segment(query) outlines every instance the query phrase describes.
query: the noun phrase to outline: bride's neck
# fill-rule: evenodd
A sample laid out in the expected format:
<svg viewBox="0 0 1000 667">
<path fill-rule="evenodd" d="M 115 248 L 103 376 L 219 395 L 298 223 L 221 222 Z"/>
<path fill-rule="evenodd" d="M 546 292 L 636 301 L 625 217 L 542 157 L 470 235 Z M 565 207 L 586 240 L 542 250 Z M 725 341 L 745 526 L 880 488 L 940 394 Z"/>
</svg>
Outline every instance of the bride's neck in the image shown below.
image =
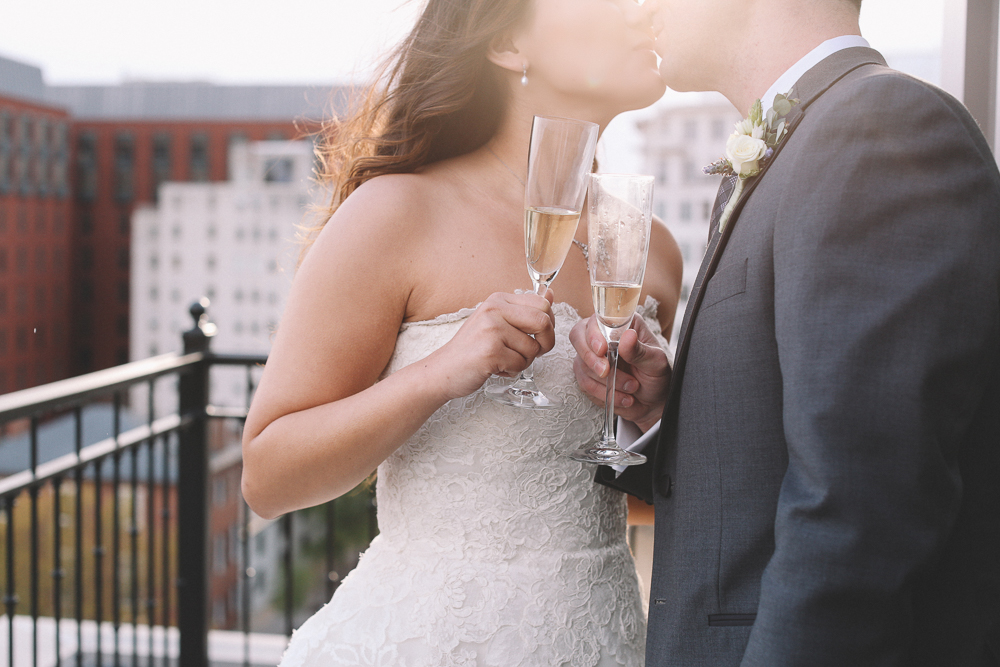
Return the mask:
<svg viewBox="0 0 1000 667">
<path fill-rule="evenodd" d="M 594 122 L 600 125 L 600 135 L 612 118 L 599 117 L 594 111 L 578 108 L 569 108 L 563 105 L 531 103 L 531 100 L 514 97 L 496 133 L 486 144 L 489 150 L 523 182 L 526 180 L 527 171 L 528 153 L 533 117 L 537 115 L 570 118 Z"/>
</svg>

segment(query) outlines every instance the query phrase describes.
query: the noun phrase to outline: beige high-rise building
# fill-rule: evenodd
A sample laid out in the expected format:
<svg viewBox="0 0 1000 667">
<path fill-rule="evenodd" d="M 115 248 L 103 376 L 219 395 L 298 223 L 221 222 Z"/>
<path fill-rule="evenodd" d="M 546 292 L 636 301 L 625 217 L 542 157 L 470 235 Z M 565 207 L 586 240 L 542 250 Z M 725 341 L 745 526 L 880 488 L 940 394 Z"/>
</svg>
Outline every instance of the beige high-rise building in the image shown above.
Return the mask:
<svg viewBox="0 0 1000 667">
<path fill-rule="evenodd" d="M 712 101 L 696 106 L 667 107 L 637 125 L 642 138 L 643 172 L 656 175 L 653 213 L 666 223 L 679 245 L 684 261 L 683 288 L 671 340 L 675 345 L 685 306 L 707 246 L 709 218 L 720 181 L 720 176 L 706 176 L 701 169 L 723 156 L 726 140 L 741 117 L 728 101 L 713 96 Z"/>
</svg>

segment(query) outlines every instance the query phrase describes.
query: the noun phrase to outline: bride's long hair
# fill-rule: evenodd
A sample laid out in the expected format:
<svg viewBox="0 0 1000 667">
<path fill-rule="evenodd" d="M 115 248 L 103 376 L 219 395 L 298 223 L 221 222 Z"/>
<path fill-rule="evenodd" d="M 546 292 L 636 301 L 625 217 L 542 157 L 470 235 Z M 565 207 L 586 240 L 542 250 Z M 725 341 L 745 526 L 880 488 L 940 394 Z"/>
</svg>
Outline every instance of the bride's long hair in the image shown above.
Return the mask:
<svg viewBox="0 0 1000 667">
<path fill-rule="evenodd" d="M 321 213 L 321 223 L 306 230 L 306 246 L 345 199 L 364 182 L 381 174 L 412 173 L 427 164 L 473 151 L 487 142 L 497 131 L 507 105 L 507 86 L 501 69 L 488 60 L 487 54 L 493 40 L 515 28 L 528 12 L 531 0 L 429 0 L 413 30 L 383 63 L 371 85 L 347 117 L 326 122 L 317 148 L 319 181 L 333 192 L 328 206 Z"/>
</svg>

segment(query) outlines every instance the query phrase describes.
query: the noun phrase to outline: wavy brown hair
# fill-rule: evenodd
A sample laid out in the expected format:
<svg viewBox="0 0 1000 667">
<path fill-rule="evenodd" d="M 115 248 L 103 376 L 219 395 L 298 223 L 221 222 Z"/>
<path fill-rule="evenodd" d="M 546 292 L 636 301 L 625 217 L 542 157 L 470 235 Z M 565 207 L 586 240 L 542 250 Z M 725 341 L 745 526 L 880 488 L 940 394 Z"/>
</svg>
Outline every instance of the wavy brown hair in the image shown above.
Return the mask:
<svg viewBox="0 0 1000 667">
<path fill-rule="evenodd" d="M 507 89 L 502 70 L 488 60 L 487 54 L 495 39 L 502 38 L 526 18 L 532 0 L 429 0 L 413 30 L 390 55 L 379 70 L 374 83 L 354 102 L 355 108 L 343 119 L 334 118 L 325 125 L 317 150 L 319 161 L 318 180 L 332 191 L 330 203 L 321 214 L 322 223 L 307 230 L 306 247 L 342 202 L 364 182 L 382 174 L 411 173 L 433 162 L 467 153 L 481 147 L 496 133 L 507 105 Z"/>
</svg>

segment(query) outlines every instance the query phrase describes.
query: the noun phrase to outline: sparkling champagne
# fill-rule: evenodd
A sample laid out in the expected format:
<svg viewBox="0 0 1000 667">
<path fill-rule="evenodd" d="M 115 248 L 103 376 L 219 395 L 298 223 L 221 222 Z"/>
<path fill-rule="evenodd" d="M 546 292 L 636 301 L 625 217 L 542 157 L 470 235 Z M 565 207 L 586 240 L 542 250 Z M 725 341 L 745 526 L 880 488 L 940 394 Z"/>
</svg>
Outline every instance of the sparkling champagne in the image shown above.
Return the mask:
<svg viewBox="0 0 1000 667">
<path fill-rule="evenodd" d="M 549 207 L 530 207 L 525 210 L 525 242 L 527 265 L 534 281 L 545 284 L 551 281 L 562 266 L 576 232 L 580 216 L 580 211 Z"/>
<path fill-rule="evenodd" d="M 615 329 L 629 324 L 636 310 L 641 290 L 641 284 L 633 283 L 595 282 L 592 286 L 593 300 L 597 317 L 600 324 L 609 329 Z"/>
</svg>

